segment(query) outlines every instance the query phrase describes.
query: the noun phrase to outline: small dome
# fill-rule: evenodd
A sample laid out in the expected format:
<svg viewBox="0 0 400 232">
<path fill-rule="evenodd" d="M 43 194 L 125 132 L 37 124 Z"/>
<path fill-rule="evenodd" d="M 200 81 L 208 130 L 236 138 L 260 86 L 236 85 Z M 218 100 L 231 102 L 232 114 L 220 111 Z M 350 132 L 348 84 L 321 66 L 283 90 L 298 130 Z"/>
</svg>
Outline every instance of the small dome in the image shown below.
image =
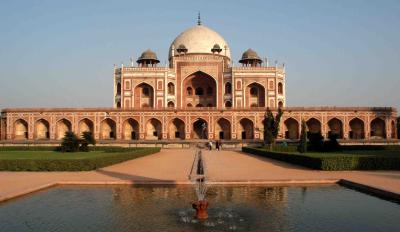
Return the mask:
<svg viewBox="0 0 400 232">
<path fill-rule="evenodd" d="M 179 53 L 183 52 L 184 53 L 185 53 L 189 50 L 184 46 L 186 45 L 180 44 L 177 49 L 178 54 Z"/>
<path fill-rule="evenodd" d="M 241 63 L 245 61 L 246 60 L 257 60 L 261 62 L 262 62 L 262 61 L 258 55 L 254 50 L 250 49 L 249 49 L 243 53 L 242 56 L 241 60 L 239 62 Z"/>
<path fill-rule="evenodd" d="M 157 63 L 159 63 L 159 61 L 155 52 L 154 52 L 149 49 L 147 50 L 141 54 L 142 55 L 138 58 L 137 62 L 139 63 L 146 60 L 151 60 Z"/>
<path fill-rule="evenodd" d="M 220 44 L 214 44 L 213 49 L 212 47 L 211 52 L 216 53 L 214 52 L 220 53 L 222 50 L 219 45 Z"/>
</svg>

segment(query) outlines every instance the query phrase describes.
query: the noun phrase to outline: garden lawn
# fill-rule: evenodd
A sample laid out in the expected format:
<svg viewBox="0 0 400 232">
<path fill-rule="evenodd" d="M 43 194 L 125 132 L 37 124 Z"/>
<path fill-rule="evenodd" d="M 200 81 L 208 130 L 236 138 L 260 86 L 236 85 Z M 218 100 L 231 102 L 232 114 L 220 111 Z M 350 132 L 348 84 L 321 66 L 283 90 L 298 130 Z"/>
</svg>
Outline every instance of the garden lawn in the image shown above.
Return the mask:
<svg viewBox="0 0 400 232">
<path fill-rule="evenodd" d="M 245 152 L 257 155 L 282 161 L 315 169 L 324 170 L 396 170 L 400 170 L 400 150 L 355 150 L 338 152 L 334 153 L 328 152 L 325 153 L 321 152 L 309 152 L 302 154 L 297 152 L 279 151 L 270 151 L 265 148 L 258 148 L 244 147 L 241 149 Z"/>
<path fill-rule="evenodd" d="M 114 149 L 96 149 L 95 151 L 87 152 L 64 153 L 56 151 L 46 150 L 39 151 L 27 150 L 0 150 L 0 171 L 88 171 L 111 165 L 155 153 L 160 151 L 160 148 L 136 148 L 124 149 L 122 148 L 118 149 L 112 148 Z"/>
</svg>

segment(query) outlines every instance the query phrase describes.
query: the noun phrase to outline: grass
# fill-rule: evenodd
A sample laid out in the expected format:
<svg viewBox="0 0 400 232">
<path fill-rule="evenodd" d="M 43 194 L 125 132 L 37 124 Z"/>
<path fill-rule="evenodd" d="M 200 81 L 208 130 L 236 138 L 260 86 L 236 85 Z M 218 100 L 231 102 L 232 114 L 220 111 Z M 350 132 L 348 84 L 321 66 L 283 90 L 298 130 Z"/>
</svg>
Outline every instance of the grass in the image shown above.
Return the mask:
<svg viewBox="0 0 400 232">
<path fill-rule="evenodd" d="M 5 160 L 5 159 L 9 160 L 28 159 L 54 160 L 67 159 L 83 159 L 99 157 L 106 156 L 113 154 L 103 151 L 79 152 L 73 153 L 65 153 L 53 151 L 0 151 L 0 160 Z"/>
<path fill-rule="evenodd" d="M 19 150 L 13 147 L 12 149 L 8 150 L 3 148 L 0 152 L 0 171 L 88 171 L 111 165 L 155 153 L 160 151 L 160 148 L 95 148 L 94 151 L 88 152 L 64 153 L 48 149 L 38 150 L 35 148 L 34 150 L 24 149 Z"/>
<path fill-rule="evenodd" d="M 244 147 L 242 150 L 249 153 L 266 157 L 282 161 L 315 169 L 324 170 L 400 170 L 400 146 L 398 150 L 394 149 L 386 150 L 362 150 L 361 146 L 359 150 L 345 150 L 338 152 L 308 152 L 304 154 L 297 152 L 276 150 L 278 151 L 271 151 L 264 148 L 256 148 Z"/>
</svg>

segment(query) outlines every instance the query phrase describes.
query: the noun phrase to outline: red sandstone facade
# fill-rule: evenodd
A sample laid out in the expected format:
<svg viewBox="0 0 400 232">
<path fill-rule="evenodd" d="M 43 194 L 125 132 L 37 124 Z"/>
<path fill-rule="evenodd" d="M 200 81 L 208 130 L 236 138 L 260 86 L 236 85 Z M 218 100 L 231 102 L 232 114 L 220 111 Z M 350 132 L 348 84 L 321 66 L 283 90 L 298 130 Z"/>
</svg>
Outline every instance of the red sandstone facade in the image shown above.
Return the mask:
<svg viewBox="0 0 400 232">
<path fill-rule="evenodd" d="M 294 140 L 299 138 L 301 120 L 305 121 L 310 132 L 321 132 L 326 138 L 330 132 L 337 134 L 340 139 L 349 140 L 396 139 L 396 109 L 389 107 L 285 107 L 286 103 L 285 91 L 286 79 L 285 67 L 276 64 L 272 67 L 261 60 L 255 52 L 250 49 L 244 53 L 240 62 L 243 67 L 233 67 L 228 46 L 224 40 L 215 32 L 203 26 L 199 25 L 184 32 L 177 37 L 170 47 L 169 62 L 168 67 L 157 67 L 158 62 L 156 54 L 148 50 L 142 54 L 137 61 L 139 67 L 114 67 L 114 108 L 43 108 L 21 109 L 4 109 L 1 114 L 0 129 L 0 139 L 6 142 L 23 141 L 56 141 L 62 139 L 66 130 L 80 134 L 85 131 L 91 131 L 97 140 L 104 141 L 165 140 L 173 141 L 199 139 L 218 139 L 238 141 L 245 140 L 255 141 L 263 139 L 263 120 L 267 106 L 274 111 L 280 106 L 284 109 L 279 138 Z"/>
</svg>

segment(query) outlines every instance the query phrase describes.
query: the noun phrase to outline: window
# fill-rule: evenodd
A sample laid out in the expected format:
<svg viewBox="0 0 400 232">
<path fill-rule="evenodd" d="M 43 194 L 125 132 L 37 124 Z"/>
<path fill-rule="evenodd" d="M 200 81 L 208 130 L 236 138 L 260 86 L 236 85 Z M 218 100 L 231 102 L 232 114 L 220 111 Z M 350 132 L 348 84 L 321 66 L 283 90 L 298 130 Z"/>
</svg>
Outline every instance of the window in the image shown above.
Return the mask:
<svg viewBox="0 0 400 232">
<path fill-rule="evenodd" d="M 274 83 L 275 82 L 271 81 L 269 83 L 269 89 L 272 89 L 270 90 L 274 89 Z"/>
<path fill-rule="evenodd" d="M 231 101 L 226 101 L 225 103 L 225 107 L 228 108 L 232 107 L 232 105 Z"/>
<path fill-rule="evenodd" d="M 125 90 L 130 90 L 130 82 L 129 81 L 125 81 L 125 88 L 124 86 Z"/>
<path fill-rule="evenodd" d="M 121 83 L 118 83 L 117 86 L 117 94 L 120 95 L 121 93 Z"/>
<path fill-rule="evenodd" d="M 195 95 L 196 95 L 200 96 L 204 94 L 203 91 L 203 89 L 199 87 L 195 89 Z"/>
<path fill-rule="evenodd" d="M 229 83 L 226 83 L 225 88 L 225 94 L 231 94 L 232 90 L 232 86 L 231 83 L 227 82 Z"/>
<path fill-rule="evenodd" d="M 173 83 L 168 83 L 168 94 L 173 95 L 175 94 L 175 90 L 174 85 Z"/>
<path fill-rule="evenodd" d="M 175 107 L 174 106 L 174 102 L 170 101 L 170 103 L 169 101 L 167 106 L 171 108 Z"/>
<path fill-rule="evenodd" d="M 278 94 L 283 94 L 283 85 L 284 84 L 280 83 L 278 85 Z"/>
</svg>

